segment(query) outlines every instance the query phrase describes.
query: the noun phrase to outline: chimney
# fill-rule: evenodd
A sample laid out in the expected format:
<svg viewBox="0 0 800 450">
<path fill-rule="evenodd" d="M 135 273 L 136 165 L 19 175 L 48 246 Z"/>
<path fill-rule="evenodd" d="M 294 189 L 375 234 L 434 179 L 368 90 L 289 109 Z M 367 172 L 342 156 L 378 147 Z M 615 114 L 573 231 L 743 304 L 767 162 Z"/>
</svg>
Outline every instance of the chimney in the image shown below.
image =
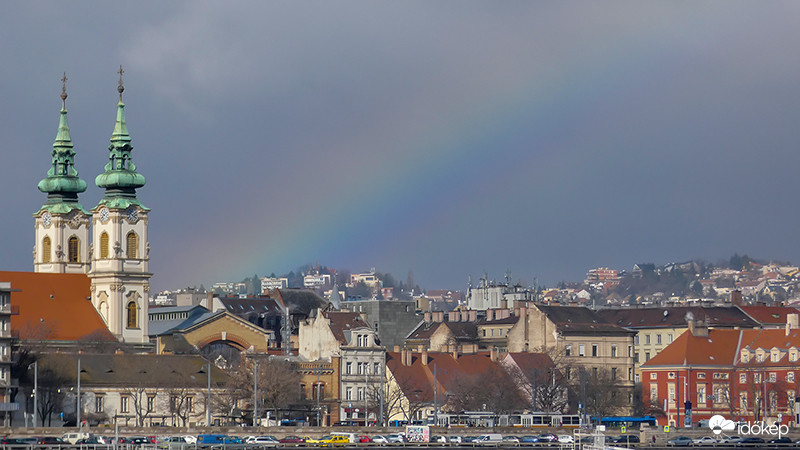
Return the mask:
<svg viewBox="0 0 800 450">
<path fill-rule="evenodd" d="M 400 351 L 400 347 L 399 345 L 395 345 L 393 348 L 393 350 L 395 353 L 399 353 Z"/>
<path fill-rule="evenodd" d="M 459 351 L 457 343 L 452 346 L 452 356 L 454 360 L 457 360 L 459 355 Z"/>
<path fill-rule="evenodd" d="M 792 313 L 787 315 L 786 331 L 785 332 L 788 337 L 792 329 L 793 330 L 800 328 L 799 324 L 798 324 L 800 316 L 796 313 Z"/>
<path fill-rule="evenodd" d="M 731 292 L 730 300 L 732 305 L 737 306 L 743 306 L 743 303 L 742 292 L 738 289 Z"/>
<path fill-rule="evenodd" d="M 435 311 L 432 313 L 433 319 L 433 321 L 439 323 L 443 322 L 444 312 L 442 311 Z"/>
<path fill-rule="evenodd" d="M 702 321 L 689 320 L 688 323 L 689 330 L 692 335 L 696 337 L 708 337 L 709 335 L 708 325 Z"/>
<path fill-rule="evenodd" d="M 475 310 L 470 310 L 468 311 L 469 317 L 468 321 L 471 322 L 477 322 L 477 311 Z"/>
<path fill-rule="evenodd" d="M 487 321 L 491 321 L 494 320 L 494 316 L 495 312 L 493 309 L 487 309 L 486 314 L 486 319 Z"/>
<path fill-rule="evenodd" d="M 410 365 L 408 361 L 408 355 L 409 351 L 405 348 L 403 348 L 401 352 L 401 361 L 402 365 L 406 366 Z"/>
<path fill-rule="evenodd" d="M 428 351 L 426 347 L 421 353 L 421 361 L 423 365 L 427 365 L 428 363 Z"/>
<path fill-rule="evenodd" d="M 497 360 L 497 349 L 493 347 L 490 351 L 490 359 L 492 362 L 496 362 Z"/>
<path fill-rule="evenodd" d="M 465 310 L 462 310 L 461 312 L 461 316 L 460 321 L 465 322 L 469 321 L 468 320 L 468 316 L 469 312 Z"/>
<path fill-rule="evenodd" d="M 508 301 L 504 298 L 503 298 L 500 303 L 500 308 L 505 309 L 508 307 Z"/>
<path fill-rule="evenodd" d="M 459 319 L 459 312 L 457 311 L 452 311 L 448 312 L 448 320 L 451 322 L 457 322 Z"/>
<path fill-rule="evenodd" d="M 432 319 L 431 313 L 430 311 L 426 311 L 424 314 L 424 321 L 426 324 L 430 324 Z"/>
</svg>

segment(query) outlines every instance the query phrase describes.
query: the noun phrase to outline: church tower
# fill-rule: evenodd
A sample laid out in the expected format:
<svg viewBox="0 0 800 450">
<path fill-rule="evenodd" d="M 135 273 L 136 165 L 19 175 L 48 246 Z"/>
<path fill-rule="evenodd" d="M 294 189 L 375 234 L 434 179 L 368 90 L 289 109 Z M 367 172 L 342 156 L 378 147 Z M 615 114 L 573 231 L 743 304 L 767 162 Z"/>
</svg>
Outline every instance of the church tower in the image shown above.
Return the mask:
<svg viewBox="0 0 800 450">
<path fill-rule="evenodd" d="M 92 269 L 89 274 L 92 281 L 92 301 L 111 332 L 121 341 L 131 343 L 145 343 L 149 342 L 147 329 L 148 317 L 149 269 L 149 245 L 147 231 L 149 209 L 136 198 L 136 189 L 145 186 L 145 178 L 137 172 L 131 157 L 132 147 L 127 127 L 122 96 L 124 89 L 122 81 L 123 71 L 120 67 L 119 94 L 115 126 L 110 140 L 109 161 L 105 166 L 105 172 L 97 176 L 95 182 L 98 187 L 105 189 L 104 196 L 92 211 L 93 237 Z"/>
<path fill-rule="evenodd" d="M 53 145 L 51 165 L 47 172 L 47 177 L 39 182 L 38 189 L 47 194 L 47 202 L 34 214 L 35 222 L 34 271 L 50 273 L 85 273 L 89 271 L 90 263 L 89 227 L 90 215 L 78 201 L 78 194 L 85 191 L 87 187 L 87 183 L 78 177 L 78 173 L 74 166 L 75 153 L 67 120 L 66 99 L 66 74 L 62 79 L 62 105 L 57 135 Z"/>
</svg>

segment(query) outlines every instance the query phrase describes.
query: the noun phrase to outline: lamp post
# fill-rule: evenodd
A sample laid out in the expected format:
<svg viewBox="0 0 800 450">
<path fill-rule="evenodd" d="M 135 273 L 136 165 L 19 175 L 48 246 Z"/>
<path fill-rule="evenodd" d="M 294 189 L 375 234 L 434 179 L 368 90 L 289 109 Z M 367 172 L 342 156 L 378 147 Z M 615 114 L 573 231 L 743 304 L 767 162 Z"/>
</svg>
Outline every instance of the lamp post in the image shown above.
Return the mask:
<svg viewBox="0 0 800 450">
<path fill-rule="evenodd" d="M 207 374 L 207 395 L 206 416 L 206 426 L 211 426 L 211 361 L 207 362 L 208 367 Z"/>
<path fill-rule="evenodd" d="M 78 357 L 77 364 L 77 384 L 76 407 L 76 425 L 80 431 L 81 417 L 81 394 L 80 390 L 81 372 L 81 361 Z"/>
<path fill-rule="evenodd" d="M 37 417 L 38 395 L 38 361 L 34 361 L 33 365 L 34 369 L 34 377 L 33 400 L 33 427 L 35 428 L 37 425 Z"/>
<path fill-rule="evenodd" d="M 256 427 L 258 418 L 258 360 L 254 358 L 254 405 L 253 422 L 253 426 Z"/>
</svg>

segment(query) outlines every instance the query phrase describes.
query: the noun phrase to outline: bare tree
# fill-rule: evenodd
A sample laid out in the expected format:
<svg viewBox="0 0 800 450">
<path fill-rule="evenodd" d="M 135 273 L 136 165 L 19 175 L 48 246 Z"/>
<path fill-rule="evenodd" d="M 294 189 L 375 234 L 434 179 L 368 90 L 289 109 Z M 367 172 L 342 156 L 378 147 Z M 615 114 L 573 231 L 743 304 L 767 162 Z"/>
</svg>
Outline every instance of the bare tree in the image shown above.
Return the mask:
<svg viewBox="0 0 800 450">
<path fill-rule="evenodd" d="M 429 390 L 415 382 L 414 378 L 407 374 L 393 374 L 392 378 L 394 382 L 386 383 L 383 394 L 384 398 L 384 419 L 387 419 L 399 412 L 404 416 L 404 420 L 413 420 L 420 411 L 433 404 L 429 394 Z M 380 387 L 375 386 L 370 395 L 370 402 L 377 405 L 380 401 Z"/>
<path fill-rule="evenodd" d="M 491 366 L 491 368 L 479 374 L 465 375 L 458 377 L 451 388 L 447 392 L 447 408 L 454 411 L 479 410 L 492 411 L 498 413 L 507 413 L 524 408 L 525 402 L 513 378 L 505 371 L 498 366 Z"/>
<path fill-rule="evenodd" d="M 180 420 L 181 426 L 186 427 L 188 421 L 194 410 L 194 396 L 193 392 L 185 388 L 173 388 L 168 391 L 169 401 L 168 409 L 170 414 L 172 415 L 173 424 Z"/>
<path fill-rule="evenodd" d="M 586 393 L 586 402 L 585 407 L 586 411 L 595 416 L 604 416 L 616 414 L 627 405 L 627 392 L 618 385 L 617 381 L 613 379 L 610 372 L 604 368 L 593 368 L 592 372 L 587 374 L 586 385 L 585 389 Z"/>
</svg>

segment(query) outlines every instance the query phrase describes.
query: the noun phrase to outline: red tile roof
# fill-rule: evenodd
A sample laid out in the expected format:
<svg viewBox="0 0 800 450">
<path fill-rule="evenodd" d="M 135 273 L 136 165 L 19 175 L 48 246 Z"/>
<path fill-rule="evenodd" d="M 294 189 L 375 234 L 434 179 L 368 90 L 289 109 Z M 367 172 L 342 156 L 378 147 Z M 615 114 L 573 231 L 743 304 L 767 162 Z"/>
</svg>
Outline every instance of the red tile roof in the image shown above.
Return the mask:
<svg viewBox="0 0 800 450">
<path fill-rule="evenodd" d="M 367 323 L 361 318 L 360 314 L 353 312 L 345 312 L 327 311 L 322 313 L 324 317 L 330 321 L 330 328 L 336 339 L 343 345 L 348 345 L 347 338 L 345 332 L 356 329 L 371 329 Z"/>
<path fill-rule="evenodd" d="M 788 314 L 800 314 L 799 310 L 791 307 L 771 306 L 740 306 L 740 309 L 760 324 L 771 325 L 782 325 L 786 324 Z"/>
<path fill-rule="evenodd" d="M 11 329 L 14 334 L 25 340 L 76 341 L 80 340 L 95 341 L 116 341 L 90 301 L 90 279 L 84 274 L 60 274 L 25 272 L 10 272 L 0 271 L 0 281 L 10 282 L 12 290 L 11 297 L 12 306 L 19 309 L 19 314 L 11 316 Z"/>
<path fill-rule="evenodd" d="M 719 366 L 731 366 L 735 361 L 740 334 L 740 330 L 724 329 L 711 329 L 707 337 L 696 336 L 689 332 L 684 332 L 671 344 L 662 350 L 654 357 L 643 364 L 643 368 L 651 368 L 657 366 L 673 366 L 696 365 Z"/>
</svg>

